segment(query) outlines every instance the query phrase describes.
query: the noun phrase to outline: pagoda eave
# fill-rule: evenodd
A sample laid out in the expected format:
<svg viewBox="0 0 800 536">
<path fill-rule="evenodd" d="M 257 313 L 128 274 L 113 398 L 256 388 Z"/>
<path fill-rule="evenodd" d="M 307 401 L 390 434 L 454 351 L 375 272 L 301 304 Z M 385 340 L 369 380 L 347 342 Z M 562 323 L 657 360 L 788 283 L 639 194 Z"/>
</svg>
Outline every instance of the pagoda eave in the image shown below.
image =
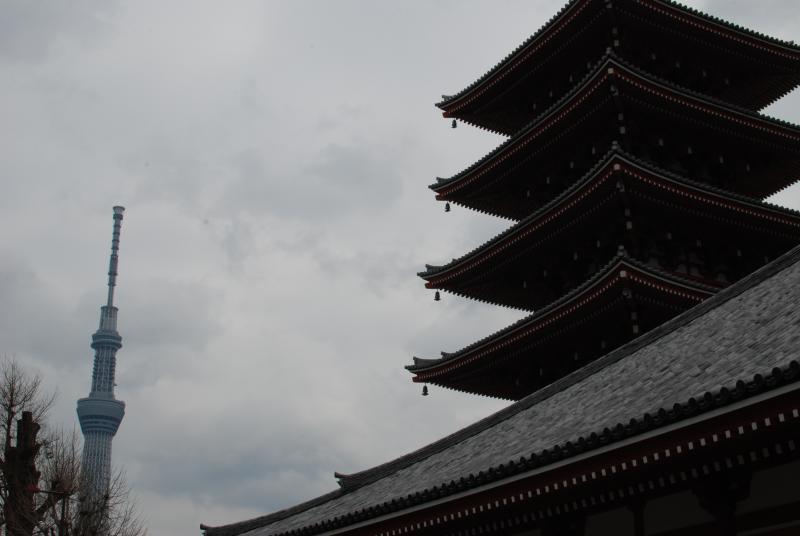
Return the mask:
<svg viewBox="0 0 800 536">
<path fill-rule="evenodd" d="M 638 281 L 643 277 L 666 282 L 678 289 L 688 290 L 706 296 L 711 295 L 718 291 L 720 287 L 709 282 L 705 284 L 676 275 L 668 273 L 630 258 L 624 254 L 620 254 L 610 262 L 595 277 L 588 280 L 556 302 L 547 306 L 512 325 L 465 348 L 456 352 L 446 353 L 446 359 L 433 359 L 415 358 L 415 363 L 406 367 L 409 371 L 416 371 L 429 368 L 433 364 L 440 365 L 444 362 L 461 356 L 467 351 L 479 350 L 496 339 L 500 335 L 506 335 L 517 330 L 521 329 L 535 319 L 538 319 L 582 297 L 586 293 L 603 284 L 609 278 L 615 282 L 628 278 L 628 271 L 639 276 L 633 275 L 633 280 Z"/>
<path fill-rule="evenodd" d="M 727 58 L 728 63 L 735 64 L 743 58 L 748 58 L 749 64 L 740 68 L 747 73 L 755 64 L 767 70 L 758 79 L 757 89 L 746 85 L 736 88 L 726 88 L 720 96 L 726 100 L 754 110 L 760 109 L 775 101 L 800 83 L 800 48 L 792 43 L 771 38 L 675 3 L 662 0 L 637 0 L 603 5 L 592 0 L 577 0 L 571 2 L 524 43 L 477 80 L 456 94 L 445 97 L 436 104 L 445 117 L 456 118 L 494 132 L 511 135 L 523 124 L 518 122 L 525 113 L 503 111 L 500 103 L 521 97 L 515 93 L 526 94 L 520 87 L 548 86 L 553 78 L 560 78 L 566 72 L 573 72 L 577 65 L 547 64 L 557 43 L 564 45 L 584 33 L 582 50 L 601 50 L 611 43 L 611 27 L 633 27 L 634 42 L 616 43 L 617 47 L 639 49 L 646 43 L 647 34 L 639 28 L 643 21 L 662 33 L 669 28 L 680 47 L 690 50 L 697 46 L 704 46 Z M 536 72 L 544 64 L 546 73 Z"/>
<path fill-rule="evenodd" d="M 526 361 L 522 366 L 530 366 L 530 360 L 535 360 L 544 371 L 562 365 L 545 356 L 533 357 L 538 353 L 534 348 L 543 344 L 557 346 L 557 341 L 565 337 L 570 340 L 570 330 L 592 317 L 595 324 L 599 322 L 617 327 L 630 311 L 650 307 L 657 302 L 682 311 L 718 292 L 719 286 L 704 284 L 657 269 L 623 255 L 619 256 L 596 275 L 554 303 L 499 331 L 456 352 L 446 353 L 439 359 L 414 358 L 414 363 L 405 368 L 414 375 L 412 382 L 429 383 L 443 387 L 501 398 L 516 399 L 530 391 L 525 391 L 526 385 L 497 387 L 491 381 L 492 373 L 487 370 L 502 363 L 507 370 L 509 360 L 523 356 Z M 620 341 L 624 342 L 650 325 L 646 319 L 633 317 L 626 335 L 622 333 Z M 600 329 L 602 339 L 612 337 L 611 333 Z M 517 378 L 530 378 L 529 374 L 517 374 Z M 607 351 L 616 346 L 610 341 Z M 610 316 L 609 311 L 620 311 Z M 604 322 L 597 318 L 608 318 Z"/>
<path fill-rule="evenodd" d="M 628 95 L 642 106 L 646 105 L 673 111 L 682 115 L 681 121 L 692 121 L 718 136 L 731 136 L 734 131 L 740 143 L 757 142 L 782 158 L 774 164 L 768 181 L 764 184 L 750 184 L 738 179 L 733 190 L 756 198 L 765 198 L 800 180 L 800 127 L 713 99 L 682 88 L 646 73 L 612 54 L 607 54 L 587 76 L 559 101 L 507 141 L 463 171 L 447 179 L 440 179 L 429 187 L 435 192 L 437 200 L 456 202 L 494 214 L 504 215 L 489 205 L 485 207 L 470 199 L 471 195 L 506 176 L 522 157 L 530 158 L 531 152 L 545 151 L 570 125 L 569 121 L 579 121 L 588 113 L 597 113 L 599 103 L 606 102 L 606 106 L 613 106 L 608 96 Z M 606 134 L 616 139 L 621 135 L 615 131 Z"/>
<path fill-rule="evenodd" d="M 467 254 L 443 266 L 427 266 L 426 271 L 417 274 L 426 281 L 425 288 L 447 290 L 474 296 L 461 287 L 471 278 L 470 274 L 484 271 L 493 258 L 499 255 L 508 256 L 511 250 L 520 250 L 535 242 L 537 237 L 545 233 L 553 233 L 554 225 L 565 225 L 571 220 L 565 215 L 571 212 L 583 216 L 590 207 L 605 199 L 611 186 L 604 186 L 612 177 L 631 182 L 631 186 L 657 191 L 661 196 L 675 197 L 677 203 L 691 203 L 706 207 L 707 218 L 715 211 L 724 213 L 732 225 L 742 225 L 748 220 L 758 221 L 760 225 L 791 236 L 800 236 L 800 213 L 694 182 L 657 168 L 646 162 L 634 158 L 616 149 L 604 157 L 588 176 L 546 206 Z"/>
</svg>

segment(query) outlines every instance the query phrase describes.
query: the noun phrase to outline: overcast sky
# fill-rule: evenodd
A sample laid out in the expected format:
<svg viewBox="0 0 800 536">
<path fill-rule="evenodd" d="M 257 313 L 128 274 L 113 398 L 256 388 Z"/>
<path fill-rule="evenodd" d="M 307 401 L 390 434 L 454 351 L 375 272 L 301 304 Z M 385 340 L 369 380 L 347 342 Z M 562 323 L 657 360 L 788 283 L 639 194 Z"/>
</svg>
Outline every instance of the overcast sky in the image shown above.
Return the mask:
<svg viewBox="0 0 800 536">
<path fill-rule="evenodd" d="M 103 300 L 114 204 L 127 206 L 122 232 L 117 298 L 123 349 L 118 353 L 117 396 L 127 402 L 127 413 L 114 442 L 114 462 L 125 468 L 153 535 L 197 536 L 199 522 L 215 525 L 260 515 L 336 488 L 333 473 L 361 470 L 424 445 L 503 406 L 502 402 L 435 389 L 424 399 L 404 368 L 414 355 L 433 358 L 442 350 L 455 350 L 523 316 L 517 312 L 446 296 L 438 303 L 415 275 L 427 263 L 442 263 L 469 250 L 509 224 L 456 207 L 447 215 L 426 186 L 438 177 L 455 174 L 498 144 L 501 138 L 463 125 L 454 130 L 433 106 L 441 94 L 459 91 L 511 51 L 563 5 L 563 0 L 487 1 L 211 1 L 0 0 L 0 351 L 39 371 L 60 396 L 52 420 L 65 428 L 76 427 L 75 400 L 89 392 L 92 355 L 89 345 Z M 797 0 L 705 0 L 688 4 L 783 39 L 797 39 L 800 22 Z M 792 93 L 766 113 L 800 124 L 800 95 Z M 800 209 L 800 189 L 790 188 L 773 201 Z"/>
</svg>

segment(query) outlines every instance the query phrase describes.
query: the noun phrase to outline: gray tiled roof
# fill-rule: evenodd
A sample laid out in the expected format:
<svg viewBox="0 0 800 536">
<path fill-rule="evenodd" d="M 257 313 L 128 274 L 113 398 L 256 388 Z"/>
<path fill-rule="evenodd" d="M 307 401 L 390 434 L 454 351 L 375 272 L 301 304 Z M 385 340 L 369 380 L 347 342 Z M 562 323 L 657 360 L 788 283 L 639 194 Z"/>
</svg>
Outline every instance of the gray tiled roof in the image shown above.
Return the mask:
<svg viewBox="0 0 800 536">
<path fill-rule="evenodd" d="M 768 374 L 776 367 L 787 367 L 797 355 L 800 342 L 800 254 L 799 247 L 671 321 L 560 380 L 489 417 L 406 456 L 344 479 L 344 488 L 303 505 L 262 518 L 209 530 L 209 536 L 244 534 L 251 536 L 272 536 L 376 506 L 414 494 L 565 443 L 628 422 L 721 389 L 752 380 L 755 374 Z"/>
</svg>

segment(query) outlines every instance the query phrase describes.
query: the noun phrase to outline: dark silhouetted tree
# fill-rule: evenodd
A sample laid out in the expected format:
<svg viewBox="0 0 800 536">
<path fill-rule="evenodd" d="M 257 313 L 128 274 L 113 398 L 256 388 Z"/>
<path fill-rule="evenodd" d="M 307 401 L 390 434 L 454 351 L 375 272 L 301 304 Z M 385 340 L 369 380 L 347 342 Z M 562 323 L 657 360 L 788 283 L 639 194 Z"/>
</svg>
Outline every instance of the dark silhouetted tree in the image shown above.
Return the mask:
<svg viewBox="0 0 800 536">
<path fill-rule="evenodd" d="M 47 413 L 54 403 L 55 395 L 43 393 L 40 376 L 26 371 L 14 359 L 0 359 L 0 429 L 4 442 L 3 457 L 0 461 L 0 500 L 2 504 L 0 524 L 9 536 L 144 536 L 146 532 L 138 515 L 122 473 L 118 471 L 114 473 L 107 493 L 89 500 L 85 484 L 81 480 L 81 453 L 79 437 L 76 432 L 67 433 L 47 428 Z"/>
</svg>

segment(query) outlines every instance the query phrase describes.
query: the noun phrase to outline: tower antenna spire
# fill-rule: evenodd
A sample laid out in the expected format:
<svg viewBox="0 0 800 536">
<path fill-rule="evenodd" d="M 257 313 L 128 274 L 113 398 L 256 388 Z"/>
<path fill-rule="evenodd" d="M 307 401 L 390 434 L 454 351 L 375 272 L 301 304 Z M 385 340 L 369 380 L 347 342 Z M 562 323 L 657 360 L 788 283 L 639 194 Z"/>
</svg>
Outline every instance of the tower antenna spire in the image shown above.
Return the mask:
<svg viewBox="0 0 800 536">
<path fill-rule="evenodd" d="M 108 288 L 107 307 L 113 307 L 114 291 L 116 284 L 116 277 L 118 273 L 118 254 L 120 238 L 121 224 L 125 208 L 121 206 L 113 206 L 113 217 L 114 221 L 112 238 L 111 253 L 109 262 L 108 281 Z"/>
</svg>

